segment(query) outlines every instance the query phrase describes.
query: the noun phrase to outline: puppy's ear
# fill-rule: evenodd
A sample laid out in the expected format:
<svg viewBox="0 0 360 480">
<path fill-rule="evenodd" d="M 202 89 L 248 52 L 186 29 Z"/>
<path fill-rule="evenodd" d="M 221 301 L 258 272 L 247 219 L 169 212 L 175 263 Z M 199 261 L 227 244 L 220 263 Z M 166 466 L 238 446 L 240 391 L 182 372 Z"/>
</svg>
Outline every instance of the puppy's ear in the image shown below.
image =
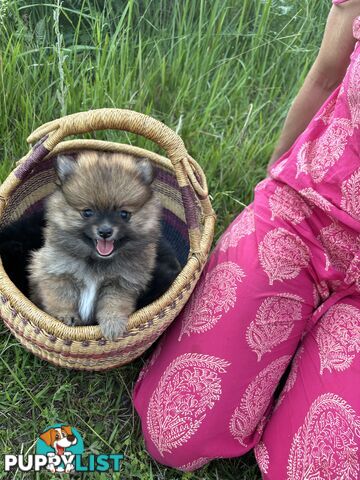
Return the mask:
<svg viewBox="0 0 360 480">
<path fill-rule="evenodd" d="M 48 446 L 52 446 L 55 440 L 55 436 L 56 434 L 54 429 L 51 429 L 45 432 L 40 435 L 40 439 L 42 439 Z"/>
<path fill-rule="evenodd" d="M 63 431 L 66 431 L 64 432 L 68 435 L 72 435 L 72 433 L 73 435 L 72 430 L 70 426 L 63 426 L 61 427 Z"/>
<path fill-rule="evenodd" d="M 57 158 L 56 167 L 57 176 L 61 183 L 65 181 L 70 177 L 74 170 L 76 165 L 75 161 L 73 157 L 63 155 L 59 155 Z"/>
<path fill-rule="evenodd" d="M 155 175 L 154 169 L 151 162 L 148 158 L 142 158 L 137 161 L 137 167 L 140 173 L 141 178 L 144 182 L 146 185 L 150 185 L 153 182 Z"/>
</svg>

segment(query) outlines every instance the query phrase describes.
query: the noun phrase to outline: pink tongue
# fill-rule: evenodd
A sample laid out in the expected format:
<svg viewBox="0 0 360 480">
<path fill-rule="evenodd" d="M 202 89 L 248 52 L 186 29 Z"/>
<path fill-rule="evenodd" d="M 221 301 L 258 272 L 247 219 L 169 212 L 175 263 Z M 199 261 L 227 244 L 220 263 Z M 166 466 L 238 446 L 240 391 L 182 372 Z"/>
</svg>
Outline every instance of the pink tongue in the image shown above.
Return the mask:
<svg viewBox="0 0 360 480">
<path fill-rule="evenodd" d="M 60 456 L 64 454 L 65 448 L 58 445 L 56 447 L 57 454 L 60 455 Z"/>
<path fill-rule="evenodd" d="M 106 256 L 111 254 L 114 248 L 114 241 L 112 240 L 98 239 L 97 241 L 96 248 L 99 254 L 103 256 Z"/>
</svg>

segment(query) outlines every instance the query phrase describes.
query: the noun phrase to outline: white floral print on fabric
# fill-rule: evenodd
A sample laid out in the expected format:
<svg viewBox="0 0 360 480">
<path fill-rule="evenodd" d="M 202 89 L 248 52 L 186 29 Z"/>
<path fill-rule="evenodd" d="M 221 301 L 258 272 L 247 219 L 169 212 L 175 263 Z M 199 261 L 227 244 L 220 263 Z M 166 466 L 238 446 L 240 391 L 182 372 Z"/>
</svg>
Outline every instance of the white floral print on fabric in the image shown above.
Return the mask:
<svg viewBox="0 0 360 480">
<path fill-rule="evenodd" d="M 268 407 L 279 380 L 292 356 L 283 356 L 270 363 L 267 367 L 260 372 L 250 384 L 243 395 L 239 405 L 235 410 L 230 419 L 229 428 L 231 434 L 235 440 L 239 441 L 240 444 L 246 447 L 246 438 L 253 433 Z"/>
<path fill-rule="evenodd" d="M 321 121 L 326 125 L 328 125 L 332 120 L 334 116 L 335 104 L 336 106 L 337 99 L 335 98 L 330 101 L 325 106 L 318 116 L 313 119 L 316 121 Z"/>
<path fill-rule="evenodd" d="M 350 215 L 357 220 L 360 220 L 360 169 L 357 169 L 349 178 L 342 183 L 341 190 L 342 194 L 341 203 L 341 208 L 346 211 Z"/>
<path fill-rule="evenodd" d="M 301 147 L 297 155 L 297 170 L 296 179 L 301 173 L 310 175 L 314 182 L 318 183 L 322 181 L 330 168 L 337 162 L 342 155 L 347 144 L 348 137 L 353 134 L 353 125 L 350 119 L 343 118 L 338 118 L 333 120 L 321 136 L 312 141 L 305 142 Z"/>
<path fill-rule="evenodd" d="M 360 352 L 360 309 L 348 304 L 340 303 L 331 307 L 325 314 L 318 324 L 316 332 L 316 341 L 319 347 L 320 365 L 320 373 L 322 376 L 326 368 L 330 373 L 334 370 L 339 372 L 347 369 L 351 365 L 356 354 Z"/>
<path fill-rule="evenodd" d="M 332 204 L 321 195 L 312 188 L 308 187 L 301 190 L 299 190 L 299 194 L 303 196 L 304 197 L 315 206 L 327 212 L 331 211 Z"/>
<path fill-rule="evenodd" d="M 360 57 L 358 54 L 356 58 L 352 64 L 350 68 L 349 79 L 349 84 L 347 92 L 347 96 L 352 122 L 354 127 L 358 127 L 360 122 Z M 356 24 L 354 21 L 354 28 Z"/>
<path fill-rule="evenodd" d="M 268 473 L 269 463 L 269 454 L 264 442 L 260 441 L 254 448 L 254 452 L 257 463 L 261 472 L 264 474 Z"/>
<path fill-rule="evenodd" d="M 288 158 L 285 158 L 277 164 L 271 169 L 271 175 L 274 179 L 275 178 L 280 175 L 282 171 L 283 171 L 288 160 Z"/>
<path fill-rule="evenodd" d="M 288 480 L 330 480 L 334 479 L 355 480 L 359 479 L 358 440 L 360 433 L 360 418 L 344 399 L 333 393 L 325 393 L 317 398 L 312 404 L 306 416 L 304 423 L 298 430 L 293 439 L 289 456 L 287 470 Z"/>
<path fill-rule="evenodd" d="M 259 437 L 259 439 L 262 435 L 264 431 L 266 425 L 269 419 L 267 415 L 263 415 L 263 416 L 258 423 L 256 427 L 256 431 Z"/>
<path fill-rule="evenodd" d="M 353 23 L 353 36 L 358 40 L 360 40 L 360 16 L 359 16 L 357 17 L 356 17 Z"/>
<path fill-rule="evenodd" d="M 344 281 L 345 283 L 349 285 L 353 283 L 356 287 L 359 292 L 360 290 L 360 256 L 358 252 L 357 254 L 355 254 L 350 263 L 346 271 L 346 275 Z"/>
<path fill-rule="evenodd" d="M 259 362 L 265 353 L 270 352 L 276 346 L 288 339 L 296 321 L 300 321 L 302 318 L 301 312 L 304 299 L 297 295 L 285 292 L 267 298 L 262 302 L 257 311 L 255 318 L 249 325 L 246 332 L 246 339 L 250 349 L 256 353 Z"/>
<path fill-rule="evenodd" d="M 220 241 L 220 251 L 225 252 L 228 248 L 233 247 L 237 247 L 239 243 L 242 238 L 255 232 L 255 225 L 254 210 L 250 207 L 246 207 L 240 215 L 239 219 L 232 225 L 229 231 L 225 232 Z"/>
<path fill-rule="evenodd" d="M 269 278 L 270 286 L 276 280 L 282 281 L 295 278 L 300 273 L 301 269 L 308 265 L 310 258 L 310 252 L 308 246 L 295 234 L 281 227 L 269 231 L 264 237 L 259 246 L 259 259 L 262 267 Z"/>
<path fill-rule="evenodd" d="M 147 428 L 152 441 L 162 456 L 166 452 L 170 452 L 184 444 L 196 433 L 206 416 L 208 410 L 212 409 L 221 396 L 222 391 L 220 374 L 226 374 L 226 368 L 231 364 L 223 359 L 208 355 L 195 353 L 186 353 L 175 358 L 166 369 L 150 399 L 147 412 Z"/>
<path fill-rule="evenodd" d="M 330 264 L 340 271 L 345 273 L 349 266 L 354 256 L 360 247 L 360 237 L 355 232 L 345 229 L 334 221 L 333 223 L 321 229 L 320 232 L 319 239 L 324 247 L 327 263 L 326 267 L 328 268 Z"/>
<path fill-rule="evenodd" d="M 273 220 L 278 217 L 295 225 L 301 222 L 312 214 L 312 209 L 293 188 L 286 185 L 284 186 L 280 186 L 276 188 L 274 193 L 269 197 L 269 204 L 272 215 L 271 220 Z"/>
<path fill-rule="evenodd" d="M 331 280 L 329 283 L 331 291 L 334 292 L 338 290 L 343 284 L 344 283 L 340 280 Z"/>
<path fill-rule="evenodd" d="M 224 262 L 219 264 L 211 271 L 201 277 L 199 284 L 185 308 L 180 334 L 178 340 L 180 341 L 184 334 L 189 335 L 192 333 L 203 333 L 214 327 L 223 314 L 227 312 L 235 306 L 238 285 L 246 275 L 243 271 L 235 262 Z"/>
<path fill-rule="evenodd" d="M 207 457 L 201 457 L 197 459 L 196 459 L 193 461 L 179 467 L 177 468 L 185 472 L 189 472 L 200 468 L 205 465 L 211 461 L 211 459 Z"/>
</svg>

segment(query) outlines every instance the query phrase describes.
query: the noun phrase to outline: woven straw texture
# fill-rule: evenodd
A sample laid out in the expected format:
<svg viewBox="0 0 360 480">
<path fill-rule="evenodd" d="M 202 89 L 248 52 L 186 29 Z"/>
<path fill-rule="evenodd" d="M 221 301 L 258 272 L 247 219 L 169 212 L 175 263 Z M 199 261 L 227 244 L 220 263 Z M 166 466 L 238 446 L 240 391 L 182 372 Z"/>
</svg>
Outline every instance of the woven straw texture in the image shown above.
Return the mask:
<svg viewBox="0 0 360 480">
<path fill-rule="evenodd" d="M 130 362 L 147 350 L 169 325 L 185 305 L 198 280 L 209 253 L 214 233 L 215 217 L 209 199 L 205 175 L 194 159 L 188 154 L 181 138 L 173 131 L 160 122 L 148 116 L 130 110 L 112 109 L 100 109 L 66 116 L 43 125 L 29 136 L 28 142 L 34 145 L 27 155 L 23 157 L 0 187 L 0 224 L 4 225 L 43 207 L 44 199 L 55 190 L 54 158 L 60 153 L 85 149 L 129 153 L 137 157 L 147 157 L 152 161 L 156 172 L 154 188 L 162 203 L 163 209 L 162 229 L 164 234 L 172 245 L 183 268 L 169 290 L 155 302 L 130 315 L 127 332 L 114 342 L 103 339 L 99 326 L 69 327 L 45 313 L 24 296 L 10 280 L 0 261 L 0 315 L 6 325 L 22 345 L 39 357 L 59 366 L 76 369 L 97 371 L 110 369 Z M 105 129 L 114 129 L 132 132 L 152 140 L 165 150 L 167 157 L 133 146 L 104 141 L 79 139 L 63 141 L 65 137 Z"/>
</svg>

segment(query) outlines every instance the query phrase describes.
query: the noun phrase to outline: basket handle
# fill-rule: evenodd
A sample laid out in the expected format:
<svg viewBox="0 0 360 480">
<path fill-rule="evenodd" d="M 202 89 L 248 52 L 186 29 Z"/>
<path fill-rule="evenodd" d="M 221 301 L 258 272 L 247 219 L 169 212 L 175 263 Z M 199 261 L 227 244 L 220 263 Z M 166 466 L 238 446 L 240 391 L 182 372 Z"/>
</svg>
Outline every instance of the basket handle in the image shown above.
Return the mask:
<svg viewBox="0 0 360 480">
<path fill-rule="evenodd" d="M 67 136 L 85 133 L 98 130 L 110 129 L 123 130 L 141 135 L 153 141 L 166 151 L 168 157 L 174 165 L 183 159 L 188 157 L 188 153 L 180 136 L 161 122 L 147 115 L 126 109 L 104 108 L 81 112 L 69 115 L 47 123 L 35 130 L 27 139 L 28 143 L 33 143 L 38 141 L 45 135 L 49 136 L 44 142 L 44 147 L 51 151 L 55 146 Z"/>
<path fill-rule="evenodd" d="M 181 138 L 178 134 L 158 120 L 144 114 L 126 109 L 105 108 L 81 112 L 69 115 L 47 123 L 35 130 L 27 139 L 28 143 L 36 143 L 32 152 L 22 160 L 17 172 L 19 176 L 26 176 L 26 173 L 60 142 L 66 137 L 70 135 L 80 134 L 98 130 L 110 129 L 123 130 L 144 136 L 157 144 L 166 151 L 168 157 L 172 163 L 181 192 L 189 234 L 190 248 L 190 253 L 200 254 L 201 250 L 200 242 L 201 234 L 194 209 L 194 192 L 200 201 L 205 212 L 205 216 L 214 214 L 210 204 L 205 176 L 201 168 L 189 155 Z"/>
</svg>

